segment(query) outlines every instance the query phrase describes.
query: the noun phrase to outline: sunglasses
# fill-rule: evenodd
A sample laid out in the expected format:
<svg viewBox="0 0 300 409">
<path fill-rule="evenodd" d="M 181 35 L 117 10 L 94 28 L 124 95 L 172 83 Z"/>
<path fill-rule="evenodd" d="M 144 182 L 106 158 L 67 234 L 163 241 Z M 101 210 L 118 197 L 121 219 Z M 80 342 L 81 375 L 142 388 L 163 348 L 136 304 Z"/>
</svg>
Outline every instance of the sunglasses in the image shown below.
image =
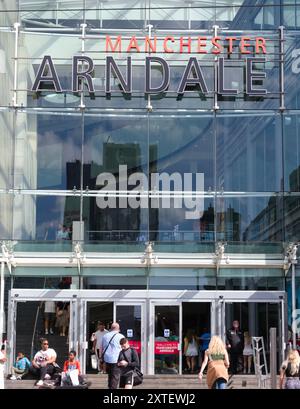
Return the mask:
<svg viewBox="0 0 300 409">
<path fill-rule="evenodd" d="M 48 345 L 48 343 L 43 343 L 43 345 Z"/>
</svg>

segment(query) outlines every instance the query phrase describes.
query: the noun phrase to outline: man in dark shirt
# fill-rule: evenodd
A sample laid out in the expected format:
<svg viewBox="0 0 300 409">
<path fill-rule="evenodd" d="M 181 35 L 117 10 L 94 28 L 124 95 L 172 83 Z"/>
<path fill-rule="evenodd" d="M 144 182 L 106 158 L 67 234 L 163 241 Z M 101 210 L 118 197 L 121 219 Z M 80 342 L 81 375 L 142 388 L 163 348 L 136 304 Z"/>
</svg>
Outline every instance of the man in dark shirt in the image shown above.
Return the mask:
<svg viewBox="0 0 300 409">
<path fill-rule="evenodd" d="M 232 328 L 228 330 L 226 335 L 227 341 L 227 345 L 228 351 L 230 355 L 230 367 L 232 374 L 236 374 L 237 372 L 238 367 L 239 359 L 242 354 L 244 346 L 244 337 L 243 333 L 239 327 L 239 321 L 235 320 L 234 320 L 232 324 Z"/>
</svg>

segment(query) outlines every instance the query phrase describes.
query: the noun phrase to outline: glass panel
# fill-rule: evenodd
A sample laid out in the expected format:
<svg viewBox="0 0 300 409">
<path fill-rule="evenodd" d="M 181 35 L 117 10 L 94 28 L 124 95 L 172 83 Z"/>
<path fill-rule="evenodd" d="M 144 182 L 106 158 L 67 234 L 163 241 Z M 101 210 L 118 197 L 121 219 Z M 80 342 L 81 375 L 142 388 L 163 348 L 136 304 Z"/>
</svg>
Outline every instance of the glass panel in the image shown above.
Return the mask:
<svg viewBox="0 0 300 409">
<path fill-rule="evenodd" d="M 16 173 L 15 180 L 15 188 L 22 189 L 41 189 L 56 190 L 65 189 L 72 190 L 81 188 L 81 142 L 82 116 L 79 114 L 67 114 L 63 112 L 57 112 L 38 114 L 31 112 L 24 113 L 18 112 L 16 118 L 16 152 L 15 167 L 20 171 Z"/>
<path fill-rule="evenodd" d="M 8 32 L 0 31 L 0 106 L 4 106 L 8 107 L 12 103 L 13 99 L 14 79 L 13 73 L 14 67 L 14 59 L 15 37 L 14 33 Z M 0 13 L 0 27 L 1 25 L 1 19 L 6 13 Z M 13 117 L 12 113 L 10 117 Z M 1 129 L 3 125 L 1 124 Z"/>
<path fill-rule="evenodd" d="M 87 354 L 86 359 L 86 373 L 96 373 L 101 370 L 106 370 L 105 365 L 101 366 L 98 358 L 101 356 L 101 348 L 102 338 L 105 332 L 109 331 L 113 320 L 113 302 L 97 301 L 99 302 L 87 302 L 86 333 L 86 338 L 89 347 L 86 351 Z M 97 369 L 92 368 L 91 361 L 91 357 L 94 351 L 95 352 L 98 365 Z M 103 323 L 104 324 L 100 326 L 99 323 Z"/>
<path fill-rule="evenodd" d="M 217 141 L 216 145 L 217 167 L 217 183 L 218 189 L 228 191 L 280 191 L 281 187 L 283 174 L 282 167 L 282 139 L 281 120 L 280 115 L 272 114 L 263 114 L 263 111 L 259 117 L 255 112 L 246 116 L 241 113 L 228 113 L 221 115 L 217 115 Z"/>
<path fill-rule="evenodd" d="M 179 341 L 180 337 L 179 330 L 179 306 L 155 306 L 155 346 L 154 344 L 155 352 L 155 374 L 159 373 L 160 374 L 166 370 L 170 373 L 175 374 L 179 374 L 179 350 L 180 346 Z"/>
<path fill-rule="evenodd" d="M 138 275 L 132 276 L 125 274 L 125 276 L 120 275 L 123 269 L 115 268 L 116 275 L 111 275 L 107 276 L 103 275 L 90 277 L 84 277 L 84 288 L 91 289 L 121 289 L 119 288 L 126 289 L 147 289 L 147 277 Z M 105 269 L 107 272 L 107 274 L 112 272 L 110 271 L 114 269 Z"/>
<path fill-rule="evenodd" d="M 23 26 L 33 28 L 42 27 L 51 29 L 55 28 L 78 27 L 83 21 L 83 0 L 70 0 L 40 1 L 32 3 L 31 1 L 25 0 L 20 0 L 19 5 L 21 21 Z"/>
<path fill-rule="evenodd" d="M 13 165 L 14 134 L 14 116 L 12 112 L 4 110 L 0 112 L 0 150 L 2 153 L 0 164 L 0 189 L 7 189 L 12 187 Z M 1 96 L 0 94 L 0 102 L 1 100 Z M 0 204 L 0 210 L 1 208 L 1 202 Z"/>
<path fill-rule="evenodd" d="M 233 197 L 229 198 L 224 195 L 217 198 L 217 240 L 242 241 L 264 241 L 279 242 L 283 239 L 282 212 L 282 197 L 274 195 L 263 196 L 254 195 L 254 197 Z"/>
<path fill-rule="evenodd" d="M 295 113 L 290 114 L 285 114 L 283 118 L 283 128 L 284 158 L 284 177 L 285 175 L 284 187 L 285 191 L 300 192 L 300 116 Z"/>
<path fill-rule="evenodd" d="M 298 84 L 299 83 L 300 67 L 300 49 L 299 32 L 286 31 L 284 35 L 285 37 L 284 49 L 285 53 L 284 58 L 284 72 L 285 102 L 287 109 L 299 109 L 300 105 L 300 92 Z M 295 18 L 295 12 L 292 17 Z M 291 115 L 287 115 L 288 118 Z"/>
<path fill-rule="evenodd" d="M 150 274 L 149 279 L 149 288 L 154 289 L 163 289 L 167 290 L 176 289 L 199 290 L 212 290 L 216 288 L 216 269 L 209 269 L 173 268 L 159 268 L 151 267 L 149 271 Z"/>
<path fill-rule="evenodd" d="M 130 346 L 135 349 L 139 356 L 140 364 L 141 367 L 141 359 L 142 343 L 141 332 L 142 328 L 141 317 L 141 313 L 142 307 L 139 305 L 116 305 L 116 320 L 120 326 L 120 331 L 129 341 Z"/>
<path fill-rule="evenodd" d="M 93 197 L 84 200 L 83 215 L 86 232 L 86 240 L 115 241 L 123 242 L 134 241 L 146 242 L 148 235 L 148 202 L 147 195 L 148 185 L 148 154 L 147 121 L 145 117 L 133 117 L 121 115 L 101 118 L 92 116 L 85 117 L 84 172 L 84 188 L 95 193 Z M 138 196 L 128 196 L 135 191 L 144 196 L 141 200 Z M 103 196 L 104 190 L 110 193 L 110 197 Z M 95 197 L 97 191 L 99 196 Z"/>
<path fill-rule="evenodd" d="M 284 210 L 285 232 L 285 240 L 290 241 L 299 242 L 300 224 L 300 195 L 293 195 L 290 197 L 284 197 Z"/>
<path fill-rule="evenodd" d="M 225 315 L 226 323 L 226 329 L 230 331 L 233 320 L 238 320 L 240 325 L 240 331 L 245 334 L 246 331 L 250 337 L 263 337 L 266 354 L 268 369 L 269 367 L 269 328 L 277 328 L 278 343 L 280 340 L 280 335 L 281 331 L 279 309 L 280 303 L 226 303 Z M 237 371 L 242 372 L 246 369 L 247 373 L 254 373 L 254 369 L 252 360 L 248 368 L 248 362 L 243 359 L 243 351 L 241 350 L 238 355 Z M 280 349 L 278 344 L 278 359 L 280 359 Z M 230 363 L 232 360 L 230 356 Z"/>
</svg>

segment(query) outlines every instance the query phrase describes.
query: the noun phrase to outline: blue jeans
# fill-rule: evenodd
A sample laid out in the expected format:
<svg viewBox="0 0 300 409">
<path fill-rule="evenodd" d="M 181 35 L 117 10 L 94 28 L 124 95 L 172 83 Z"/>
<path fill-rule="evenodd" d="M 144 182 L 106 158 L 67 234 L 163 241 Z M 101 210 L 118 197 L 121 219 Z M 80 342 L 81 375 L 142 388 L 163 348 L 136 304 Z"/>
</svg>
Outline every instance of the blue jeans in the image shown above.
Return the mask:
<svg viewBox="0 0 300 409">
<path fill-rule="evenodd" d="M 226 381 L 224 379 L 220 378 L 219 380 L 218 378 L 214 385 L 214 389 L 225 389 L 226 387 Z"/>
</svg>

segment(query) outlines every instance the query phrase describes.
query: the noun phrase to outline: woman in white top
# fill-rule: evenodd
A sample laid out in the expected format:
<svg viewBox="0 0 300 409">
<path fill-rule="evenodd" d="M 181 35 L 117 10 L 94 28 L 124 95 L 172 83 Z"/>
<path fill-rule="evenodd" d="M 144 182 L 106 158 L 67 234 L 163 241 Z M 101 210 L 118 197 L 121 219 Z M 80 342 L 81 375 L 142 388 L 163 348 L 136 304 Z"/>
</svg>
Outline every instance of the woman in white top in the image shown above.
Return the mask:
<svg viewBox="0 0 300 409">
<path fill-rule="evenodd" d="M 197 356 L 198 358 L 198 348 L 199 350 L 198 340 L 193 330 L 189 329 L 184 339 L 184 354 L 186 358 L 187 370 L 192 373 L 195 371 L 196 361 Z"/>
<path fill-rule="evenodd" d="M 253 351 L 252 346 L 251 337 L 249 334 L 249 332 L 244 332 L 244 347 L 243 352 L 244 370 L 244 374 L 246 374 L 248 372 L 249 375 L 251 372 L 252 361 L 253 355 Z"/>
</svg>

